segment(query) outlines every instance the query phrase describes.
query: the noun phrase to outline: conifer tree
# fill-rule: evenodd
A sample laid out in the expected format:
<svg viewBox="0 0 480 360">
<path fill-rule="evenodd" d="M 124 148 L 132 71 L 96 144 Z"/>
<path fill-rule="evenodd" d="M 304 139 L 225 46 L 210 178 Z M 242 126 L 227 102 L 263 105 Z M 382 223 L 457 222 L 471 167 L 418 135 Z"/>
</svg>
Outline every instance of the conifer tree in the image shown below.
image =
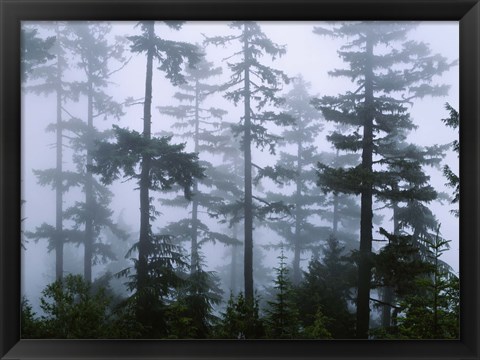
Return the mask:
<svg viewBox="0 0 480 360">
<path fill-rule="evenodd" d="M 187 336 L 182 336 L 182 331 L 176 331 L 172 329 L 176 336 L 203 339 L 211 337 L 214 325 L 218 319 L 214 312 L 214 307 L 221 302 L 222 292 L 218 285 L 218 279 L 214 272 L 208 272 L 204 270 L 199 257 L 195 269 L 187 276 L 185 285 L 179 290 L 176 301 L 171 308 L 172 308 L 170 321 L 175 329 L 180 323 L 184 323 L 188 329 L 183 329 L 188 332 Z"/>
<path fill-rule="evenodd" d="M 236 105 L 243 104 L 243 116 L 239 123 L 233 127 L 234 134 L 241 137 L 241 144 L 244 155 L 244 258 L 245 298 L 248 303 L 253 304 L 254 295 L 253 272 L 253 225 L 254 211 L 252 173 L 252 145 L 262 148 L 268 147 L 272 154 L 275 150 L 275 146 L 278 136 L 272 135 L 266 127 L 267 123 L 271 122 L 281 126 L 289 124 L 293 121 L 289 115 L 262 110 L 268 105 L 278 106 L 282 101 L 276 94 L 282 89 L 282 84 L 288 82 L 288 78 L 282 71 L 274 69 L 260 63 L 258 59 L 267 54 L 274 60 L 286 52 L 285 48 L 274 44 L 262 31 L 257 23 L 249 21 L 245 22 L 235 21 L 228 26 L 236 31 L 233 35 L 213 37 L 206 40 L 206 42 L 221 45 L 236 43 L 241 47 L 241 51 L 234 53 L 231 57 L 241 57 L 237 62 L 229 62 L 228 66 L 232 73 L 230 80 L 221 87 L 227 91 L 225 97 Z M 269 210 L 278 210 L 278 204 L 274 204 Z"/>
<path fill-rule="evenodd" d="M 185 139 L 193 139 L 193 152 L 201 154 L 221 154 L 230 141 L 222 131 L 230 125 L 221 119 L 228 113 L 221 109 L 213 107 L 206 108 L 204 103 L 208 96 L 219 90 L 218 86 L 209 84 L 207 80 L 222 73 L 220 67 L 213 67 L 213 63 L 207 61 L 203 55 L 200 62 L 196 64 L 194 68 L 186 68 L 185 84 L 179 85 L 179 91 L 173 96 L 185 105 L 165 106 L 159 107 L 160 112 L 180 120 L 171 126 L 176 130 L 176 134 Z M 209 161 L 203 160 L 201 165 L 205 168 L 206 178 L 202 181 L 194 181 L 193 190 L 194 195 L 191 202 L 191 218 L 181 220 L 171 224 L 166 231 L 190 241 L 191 272 L 198 268 L 199 253 L 201 245 L 208 241 L 214 242 L 231 243 L 236 241 L 228 236 L 211 230 L 198 214 L 203 210 L 208 213 L 216 210 L 221 200 L 218 196 L 212 195 L 199 188 L 199 184 L 211 189 L 216 187 L 216 183 L 225 181 L 224 176 L 218 176 L 218 172 Z M 182 198 L 176 198 L 172 201 L 164 201 L 168 205 L 183 205 L 186 201 Z"/>
<path fill-rule="evenodd" d="M 358 222 L 360 218 L 360 208 L 355 195 L 338 192 L 334 192 L 326 199 L 324 209 L 320 214 L 322 218 L 331 223 L 331 234 L 345 247 L 347 251 L 358 249 Z M 346 152 L 340 152 L 338 149 L 333 152 L 324 152 L 320 153 L 320 163 L 327 164 L 333 168 L 341 168 L 357 166 L 359 162 L 359 158 L 358 154 Z"/>
<path fill-rule="evenodd" d="M 333 76 L 347 77 L 357 84 L 358 88 L 336 97 L 326 96 L 314 102 L 317 109 L 321 110 L 326 120 L 349 125 L 354 127 L 352 131 L 345 133 L 334 132 L 328 138 L 336 148 L 361 153 L 362 158 L 360 166 L 347 169 L 333 169 L 325 165 L 319 165 L 319 183 L 331 191 L 359 194 L 361 198 L 360 249 L 358 272 L 357 318 L 357 338 L 367 338 L 369 327 L 371 275 L 373 202 L 376 195 L 382 192 L 381 186 L 388 177 L 388 170 L 382 169 L 381 164 L 388 155 L 384 153 L 402 130 L 407 132 L 415 127 L 410 118 L 407 107 L 410 101 L 430 95 L 445 95 L 448 87 L 431 84 L 431 80 L 451 67 L 443 56 L 430 54 L 427 44 L 407 39 L 407 34 L 414 26 L 409 23 L 350 22 L 331 29 L 315 28 L 314 32 L 321 35 L 327 35 L 337 38 L 349 38 L 338 52 L 339 56 L 351 66 L 346 69 L 339 69 L 329 72 Z M 406 168 L 408 164 L 400 161 L 397 166 Z"/>
<path fill-rule="evenodd" d="M 324 247 L 322 259 L 311 259 L 308 268 L 304 273 L 304 280 L 300 285 L 296 295 L 298 308 L 302 310 L 300 314 L 300 322 L 305 329 L 314 330 L 316 320 L 320 321 L 326 332 L 322 334 L 327 337 L 329 333 L 333 338 L 347 339 L 353 337 L 354 321 L 354 316 L 349 312 L 348 305 L 352 298 L 352 289 L 354 282 L 355 267 L 346 256 L 345 247 L 340 245 L 337 239 L 331 234 Z"/>
<path fill-rule="evenodd" d="M 204 177 L 203 170 L 198 163 L 198 154 L 184 152 L 185 144 L 175 145 L 170 143 L 171 137 L 154 138 L 151 133 L 151 116 L 153 73 L 153 60 L 159 61 L 159 69 L 174 86 L 186 82 L 181 72 L 181 66 L 186 60 L 190 66 L 198 62 L 199 55 L 194 45 L 162 39 L 155 34 L 155 21 L 146 21 L 139 23 L 143 34 L 129 37 L 132 53 L 145 53 L 146 57 L 145 97 L 143 109 L 143 133 L 114 126 L 115 142 L 111 143 L 104 142 L 98 145 L 94 152 L 95 164 L 89 168 L 100 175 L 103 183 L 108 184 L 121 176 L 138 181 L 140 196 L 140 228 L 139 241 L 133 246 L 131 254 L 138 251 L 138 258 L 134 260 L 136 273 L 130 276 L 129 287 L 134 291 L 135 311 L 137 321 L 148 329 L 142 336 L 165 336 L 164 302 L 171 288 L 180 287 L 181 280 L 176 271 L 186 266 L 185 260 L 178 246 L 172 245 L 170 236 L 153 234 L 150 223 L 158 215 L 153 206 L 149 192 L 170 190 L 175 184 L 181 186 L 187 199 L 191 198 L 194 179 Z M 176 22 L 165 22 L 172 29 L 180 29 L 183 24 Z M 123 274 L 129 274 L 128 268 Z"/>
<path fill-rule="evenodd" d="M 299 334 L 298 310 L 293 297 L 293 287 L 288 276 L 288 269 L 286 266 L 285 258 L 282 247 L 279 257 L 279 266 L 273 269 L 276 271 L 276 277 L 274 281 L 274 286 L 275 296 L 273 301 L 268 301 L 266 312 L 266 329 L 268 337 L 275 339 L 291 339 L 296 338 Z"/>
<path fill-rule="evenodd" d="M 91 172 L 86 169 L 92 165 L 92 153 L 95 143 L 105 139 L 109 132 L 99 132 L 93 122 L 101 117 L 105 120 L 110 117 L 118 121 L 123 114 L 121 104 L 113 100 L 105 91 L 109 83 L 110 73 L 114 71 L 110 68 L 112 60 L 119 62 L 120 66 L 126 60 L 123 56 L 123 42 L 117 38 L 115 44 L 110 44 L 107 39 L 111 29 L 111 25 L 107 23 L 84 22 L 71 24 L 71 37 L 66 45 L 78 59 L 76 66 L 85 74 L 85 81 L 78 81 L 72 84 L 72 91 L 79 95 L 85 95 L 87 99 L 87 110 L 84 122 L 79 119 L 72 119 L 66 123 L 66 127 L 77 136 L 71 140 L 75 152 L 74 161 L 81 176 L 82 190 L 85 195 L 85 201 L 75 203 L 75 205 L 66 210 L 66 217 L 75 219 L 75 226 L 84 225 L 84 238 L 82 242 L 84 246 L 84 279 L 88 282 L 92 282 L 92 267 L 98 257 L 105 259 L 110 258 L 114 255 L 106 245 L 99 241 L 100 230 L 106 226 L 122 238 L 122 233 L 115 225 L 111 218 L 112 212 L 108 207 L 112 194 L 104 187 L 96 181 Z"/>
<path fill-rule="evenodd" d="M 411 291 L 403 297 L 400 303 L 401 312 L 398 318 L 398 332 L 400 337 L 415 339 L 458 339 L 460 326 L 459 319 L 459 280 L 450 267 L 440 259 L 444 252 L 449 249 L 449 240 L 441 238 L 438 225 L 434 239 L 427 241 L 428 251 L 424 264 L 427 268 L 423 275 L 413 278 L 415 291 Z"/>
<path fill-rule="evenodd" d="M 285 96 L 285 102 L 283 106 L 286 112 L 295 120 L 295 124 L 282 132 L 282 140 L 280 144 L 284 146 L 294 145 L 294 154 L 281 150 L 279 160 L 275 166 L 268 166 L 260 170 L 255 180 L 266 177 L 274 181 L 280 188 L 292 184 L 294 188 L 294 193 L 287 195 L 283 189 L 280 193 L 267 192 L 267 200 L 272 201 L 281 201 L 292 206 L 291 216 L 280 219 L 274 219 L 270 224 L 272 229 L 281 235 L 286 241 L 286 248 L 293 250 L 292 275 L 293 284 L 298 285 L 301 279 L 300 258 L 309 246 L 328 236 L 329 228 L 313 225 L 310 221 L 312 216 L 319 214 L 319 207 L 326 200 L 316 185 L 316 174 L 314 165 L 320 160 L 319 155 L 314 144 L 323 127 L 319 122 L 321 114 L 310 105 L 311 96 L 308 91 L 310 84 L 305 81 L 301 75 L 293 80 L 293 87 Z"/>
<path fill-rule="evenodd" d="M 217 329 L 217 337 L 228 339 L 262 339 L 265 335 L 264 325 L 259 313 L 258 299 L 254 299 L 253 304 L 247 301 L 242 292 L 240 292 L 236 297 L 231 294 L 225 311 L 222 315 L 220 322 Z"/>
<path fill-rule="evenodd" d="M 65 108 L 66 103 L 70 100 L 76 100 L 75 94 L 69 91 L 71 84 L 65 81 L 65 72 L 69 69 L 68 58 L 66 52 L 69 33 L 68 23 L 54 22 L 52 30 L 55 34 L 55 44 L 51 47 L 52 55 L 56 58 L 51 62 L 47 62 L 43 65 L 38 66 L 30 73 L 30 79 L 39 81 L 25 87 L 26 90 L 39 94 L 54 94 L 56 107 L 56 121 L 48 126 L 46 130 L 54 132 L 56 136 L 55 148 L 56 152 L 56 163 L 55 168 L 43 170 L 33 170 L 41 186 L 50 185 L 55 191 L 55 226 L 44 223 L 31 232 L 24 233 L 29 238 L 38 239 L 47 239 L 49 243 L 48 249 L 55 252 L 55 279 L 60 280 L 63 276 L 63 249 L 66 242 L 78 239 L 79 235 L 77 231 L 64 229 L 63 222 L 64 215 L 63 202 L 63 194 L 73 186 L 79 186 L 79 175 L 72 171 L 64 169 L 64 141 L 65 133 L 64 128 L 65 118 L 69 116 Z"/>
<path fill-rule="evenodd" d="M 409 144 L 405 140 L 405 135 L 399 135 L 395 137 L 396 141 L 386 146 L 383 153 L 385 158 L 381 163 L 387 167 L 381 187 L 381 191 L 376 198 L 386 203 L 393 211 L 393 235 L 408 235 L 410 230 L 412 236 L 408 238 L 412 247 L 418 250 L 417 258 L 421 258 L 425 251 L 425 239 L 433 238 L 431 232 L 437 228 L 437 222 L 430 209 L 426 205 L 437 198 L 438 194 L 430 184 L 430 177 L 426 175 L 424 166 L 438 167 L 448 145 L 437 145 L 425 148 Z M 387 285 L 383 293 L 385 304 L 390 304 L 394 303 L 394 294 L 391 287 Z M 390 327 L 390 307 L 386 305 L 382 311 L 383 327 Z"/>
</svg>

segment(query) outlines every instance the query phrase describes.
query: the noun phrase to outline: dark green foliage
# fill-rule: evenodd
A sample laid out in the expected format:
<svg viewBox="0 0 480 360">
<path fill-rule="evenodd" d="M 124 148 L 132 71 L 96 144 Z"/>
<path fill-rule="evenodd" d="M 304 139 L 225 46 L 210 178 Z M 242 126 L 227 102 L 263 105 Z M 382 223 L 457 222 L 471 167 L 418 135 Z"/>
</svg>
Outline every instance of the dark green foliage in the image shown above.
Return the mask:
<svg viewBox="0 0 480 360">
<path fill-rule="evenodd" d="M 191 271 L 186 280 L 185 286 L 180 289 L 178 293 L 178 298 L 174 303 L 170 305 L 167 316 L 169 319 L 169 325 L 171 333 L 170 337 L 183 338 L 197 338 L 195 339 L 209 338 L 212 336 L 213 326 L 218 319 L 213 313 L 214 307 L 220 303 L 222 292 L 218 286 L 218 280 L 214 272 L 205 272 L 198 264 L 198 268 L 194 271 Z"/>
<path fill-rule="evenodd" d="M 315 315 L 314 319 L 313 324 L 305 327 L 302 337 L 308 339 L 331 339 L 333 338 L 331 333 L 328 329 L 329 324 L 337 320 L 328 317 L 323 314 L 321 307 L 319 307 Z"/>
<path fill-rule="evenodd" d="M 183 63 L 187 61 L 190 66 L 194 66 L 200 59 L 200 55 L 197 46 L 188 43 L 172 41 L 161 38 L 157 36 L 150 36 L 149 32 L 150 28 L 154 26 L 154 22 L 139 22 L 143 35 L 127 37 L 131 42 L 131 51 L 135 53 L 146 53 L 151 52 L 154 59 L 160 63 L 158 69 L 165 73 L 166 78 L 174 85 L 184 84 L 185 80 L 184 76 L 181 72 Z M 176 30 L 180 29 L 183 23 L 179 22 L 164 21 L 166 25 Z"/>
<path fill-rule="evenodd" d="M 217 337 L 225 339 L 262 339 L 265 335 L 264 324 L 259 315 L 258 300 L 256 300 L 251 305 L 245 298 L 242 292 L 235 298 L 232 293 L 231 295 L 225 311 L 222 315 L 220 322 L 217 328 Z"/>
<path fill-rule="evenodd" d="M 23 297 L 22 298 L 20 309 L 21 315 L 20 323 L 21 329 L 21 338 L 27 339 L 30 338 L 34 339 L 44 337 L 45 330 L 44 327 L 45 326 L 41 319 L 37 318 L 35 313 L 32 309 L 30 303 L 27 298 Z"/>
<path fill-rule="evenodd" d="M 186 197 L 190 198 L 192 194 L 191 189 L 195 178 L 203 178 L 203 168 L 197 163 L 198 158 L 197 154 L 184 152 L 185 144 L 170 144 L 171 137 L 152 138 L 148 140 L 135 130 L 122 129 L 114 125 L 114 134 L 116 142 L 112 143 L 100 143 L 94 152 L 95 164 L 91 167 L 91 171 L 100 174 L 102 182 L 109 184 L 121 177 L 128 179 L 140 179 L 141 175 L 138 170 L 138 165 L 143 155 L 148 154 L 151 160 L 151 168 L 149 177 L 148 188 L 155 191 L 171 190 L 174 184 L 180 185 L 183 189 Z"/>
<path fill-rule="evenodd" d="M 380 233 L 388 238 L 388 242 L 374 258 L 375 264 L 373 270 L 374 287 L 383 286 L 388 286 L 394 289 L 396 295 L 401 298 L 410 294 L 416 293 L 418 289 L 415 279 L 422 275 L 426 274 L 430 269 L 429 264 L 423 261 L 419 255 L 420 249 L 415 243 L 411 235 L 393 235 L 380 228 Z"/>
<path fill-rule="evenodd" d="M 339 244 L 335 237 L 331 236 L 327 243 L 322 260 L 312 260 L 309 264 L 308 269 L 304 274 L 304 279 L 297 291 L 297 305 L 300 310 L 300 321 L 306 332 L 307 337 L 312 336 L 312 331 L 326 337 L 330 336 L 337 339 L 348 339 L 354 336 L 354 317 L 348 309 L 348 305 L 352 298 L 351 290 L 354 286 L 356 269 L 351 263 L 351 259 L 344 257 L 344 250 Z"/>
<path fill-rule="evenodd" d="M 293 288 L 288 276 L 288 269 L 285 262 L 286 258 L 283 253 L 283 248 L 279 257 L 279 267 L 274 269 L 276 272 L 276 276 L 273 289 L 274 293 L 274 301 L 267 301 L 267 307 L 266 311 L 265 322 L 267 337 L 274 339 L 292 339 L 298 337 L 300 331 L 298 317 L 298 311 L 295 301 L 294 303 Z"/>
<path fill-rule="evenodd" d="M 425 276 L 418 276 L 414 279 L 417 290 L 405 296 L 400 303 L 402 311 L 398 318 L 398 333 L 403 337 L 414 339 L 458 339 L 460 324 L 459 312 L 460 308 L 460 296 L 459 279 L 452 271 L 440 258 L 445 251 L 449 249 L 448 245 L 449 241 L 444 239 L 440 236 L 438 226 L 435 238 L 427 242 L 428 254 L 425 261 L 428 268 Z"/>
<path fill-rule="evenodd" d="M 47 286 L 45 290 L 42 292 L 41 307 L 45 314 L 42 319 L 45 328 L 43 337 L 47 338 L 82 339 L 92 339 L 105 338 L 108 326 L 108 308 L 110 300 L 106 295 L 104 288 L 97 291 L 92 291 L 91 285 L 87 283 L 78 275 L 68 275 L 62 280 L 57 281 Z"/>
<path fill-rule="evenodd" d="M 136 242 L 127 254 L 135 266 L 124 269 L 116 275 L 122 277 L 127 277 L 126 285 L 129 291 L 133 293 L 127 300 L 124 306 L 132 311 L 136 314 L 136 321 L 141 324 L 141 338 L 163 338 L 168 336 L 168 330 L 166 313 L 167 313 L 169 300 L 173 292 L 177 289 L 185 286 L 185 280 L 182 275 L 185 271 L 187 267 L 186 259 L 181 248 L 171 243 L 171 237 L 167 235 L 155 235 L 150 233 L 148 245 L 146 249 L 146 264 L 144 281 L 141 287 L 139 284 L 139 278 L 138 274 L 139 260 L 131 256 L 138 251 L 139 242 Z"/>
</svg>

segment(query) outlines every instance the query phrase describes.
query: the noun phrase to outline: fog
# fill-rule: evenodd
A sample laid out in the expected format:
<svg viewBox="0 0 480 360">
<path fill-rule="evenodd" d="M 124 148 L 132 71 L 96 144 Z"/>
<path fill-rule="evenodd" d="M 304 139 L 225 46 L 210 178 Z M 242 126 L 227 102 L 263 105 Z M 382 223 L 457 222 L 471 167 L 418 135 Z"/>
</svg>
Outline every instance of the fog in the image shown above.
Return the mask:
<svg viewBox="0 0 480 360">
<path fill-rule="evenodd" d="M 56 168 L 56 132 L 45 132 L 46 127 L 56 121 L 56 99 L 54 94 L 40 95 L 27 90 L 28 86 L 38 84 L 41 80 L 29 79 L 22 94 L 22 167 L 23 231 L 33 231 L 43 223 L 55 225 L 55 192 L 51 187 L 39 184 L 33 170 Z M 335 96 L 358 87 L 347 78 L 329 76 L 329 71 L 348 67 L 336 53 L 345 41 L 315 34 L 311 31 L 317 26 L 330 26 L 320 22 L 259 22 L 267 37 L 277 44 L 285 45 L 286 53 L 273 61 L 268 55 L 261 58 L 263 63 L 281 70 L 291 77 L 301 76 L 311 84 L 309 91 L 312 97 Z M 124 37 L 142 34 L 135 22 L 111 22 L 112 29 L 108 37 L 110 42 L 125 41 L 124 63 L 111 59 L 108 65 L 111 73 L 105 92 L 119 103 L 134 102 L 123 107 L 124 114 L 118 120 L 108 116 L 95 118 L 94 126 L 101 130 L 108 130 L 114 125 L 141 133 L 143 128 L 143 99 L 145 92 L 146 56 L 129 52 L 129 41 Z M 409 133 L 406 141 L 422 147 L 451 143 L 458 138 L 458 131 L 444 125 L 441 120 L 449 116 L 443 105 L 447 102 L 455 109 L 459 109 L 459 66 L 454 66 L 434 79 L 434 83 L 450 85 L 448 96 L 416 98 L 407 107 L 416 128 Z M 45 286 L 55 280 L 55 254 L 47 250 L 47 241 L 26 239 L 22 262 L 22 292 L 31 302 L 35 311 L 40 311 L 38 299 Z M 120 247 L 125 251 L 138 239 L 140 221 L 138 184 L 133 180 L 119 179 L 107 186 L 113 195 L 109 207 L 113 212 L 112 219 L 116 222 L 121 221 L 129 237 Z M 173 134 L 172 143 L 186 143 L 186 151 L 194 151 L 194 141 L 180 137 L 180 131 L 172 127 L 178 119 L 159 112 L 158 107 L 177 106 L 181 103 L 173 96 L 179 89 L 171 84 L 155 63 L 153 72 L 152 135 Z M 452 62 L 459 57 L 459 22 L 418 22 L 417 27 L 408 34 L 409 39 L 425 42 L 429 45 L 433 54 L 440 54 Z M 263 222 L 255 222 L 253 232 L 254 258 L 261 252 L 264 257 L 261 265 L 254 265 L 254 287 L 260 291 L 269 286 L 275 275 L 273 268 L 278 266 L 279 249 L 265 246 L 286 243 L 284 239 Z M 445 239 L 451 240 L 449 250 L 441 257 L 458 275 L 459 267 L 459 221 L 451 212 L 458 207 L 447 199 L 441 201 L 435 200 L 427 205 L 441 225 L 440 232 Z M 155 31 L 161 38 L 199 44 L 209 37 L 233 33 L 226 22 L 186 22 L 178 32 L 157 21 Z M 207 270 L 217 271 L 222 279 L 222 287 L 228 296 L 230 281 L 226 272 L 231 260 L 232 247 L 216 241 L 204 243 L 200 250 Z M 163 229 L 171 223 L 191 216 L 191 207 L 166 206 L 160 201 L 182 195 L 177 191 L 151 192 L 153 204 L 160 213 L 152 223 L 152 231 L 162 233 Z M 210 46 L 205 47 L 206 60 L 222 68 L 223 73 L 206 80 L 210 85 L 228 82 L 231 73 L 227 66 L 232 53 L 240 50 L 234 46 Z M 425 173 L 430 176 L 429 182 L 437 192 L 452 195 L 452 188 L 446 186 L 447 181 L 442 172 L 443 165 L 448 165 L 456 175 L 459 170 L 458 154 L 450 147 L 439 167 L 424 167 Z M 215 107 L 228 111 L 222 120 L 237 124 L 243 115 L 243 106 L 241 102 L 235 107 L 220 91 L 206 97 L 203 108 Z M 64 249 L 64 273 L 83 273 L 83 245 L 67 244 Z M 294 146 L 278 143 L 275 155 L 252 145 L 252 159 L 259 167 L 272 166 L 278 161 L 281 152 L 294 152 Z M 392 210 L 379 201 L 374 203 L 374 239 L 386 239 L 378 233 L 380 226 L 393 233 Z M 77 101 L 69 101 L 64 105 L 63 114 L 65 118 L 74 117 L 86 121 L 87 107 L 86 97 L 81 95 Z M 320 119 L 323 129 L 316 138 L 314 145 L 318 152 L 335 152 L 334 146 L 326 138 L 334 129 L 333 124 Z M 254 195 L 262 196 L 269 192 L 293 193 L 295 187 L 287 185 L 281 188 L 273 181 L 264 178 L 254 190 Z M 214 231 L 231 236 L 232 228 L 202 211 L 198 217 Z M 65 209 L 84 199 L 84 194 L 76 187 L 64 193 L 63 204 Z M 72 158 L 74 151 L 68 147 L 68 139 L 64 137 L 63 170 L 76 171 Z M 53 31 L 42 22 L 22 22 L 22 28 L 38 28 L 41 37 L 54 36 Z M 82 71 L 73 65 L 65 74 L 65 81 L 84 81 Z M 199 152 L 199 159 L 211 162 L 215 168 L 223 164 L 222 156 Z M 307 249 L 301 255 L 300 266 L 305 271 L 313 253 Z M 105 273 L 107 264 L 93 265 L 93 279 Z M 100 242 L 108 243 L 115 237 L 101 230 Z M 317 225 L 330 226 L 328 221 L 313 216 L 309 219 Z M 290 249 L 285 249 L 286 262 L 289 267 L 295 256 Z M 283 128 L 273 124 L 268 130 L 280 136 Z M 69 228 L 75 224 L 72 220 L 64 219 L 63 228 Z M 385 242 L 374 242 L 373 247 L 378 252 Z M 280 93 L 285 94 L 293 87 L 288 83 Z M 188 253 L 190 245 L 185 241 L 182 245 Z M 236 231 L 242 232 L 244 226 L 240 223 Z M 78 60 L 67 54 L 72 64 Z M 128 266 L 133 266 L 128 259 L 122 261 Z M 200 185 L 202 191 L 210 191 L 207 187 Z M 123 280 L 119 279 L 116 286 L 121 287 Z M 360 222 L 355 233 L 359 237 Z M 358 205 L 361 199 L 357 195 L 355 199 Z M 239 291 L 243 285 L 237 284 Z"/>
</svg>

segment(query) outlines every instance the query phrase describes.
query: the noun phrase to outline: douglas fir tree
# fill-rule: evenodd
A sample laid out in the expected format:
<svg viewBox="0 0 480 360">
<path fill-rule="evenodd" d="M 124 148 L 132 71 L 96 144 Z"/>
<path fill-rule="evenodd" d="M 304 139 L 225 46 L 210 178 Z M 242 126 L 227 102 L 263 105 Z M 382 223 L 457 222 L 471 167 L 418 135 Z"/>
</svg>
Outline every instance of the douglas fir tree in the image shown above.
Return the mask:
<svg viewBox="0 0 480 360">
<path fill-rule="evenodd" d="M 342 76 L 347 77 L 357 84 L 356 88 L 336 97 L 326 96 L 313 102 L 317 109 L 321 110 L 326 120 L 349 125 L 354 129 L 347 133 L 334 132 L 328 138 L 337 149 L 361 153 L 361 162 L 359 166 L 346 169 L 333 169 L 325 165 L 319 164 L 319 183 L 327 190 L 348 193 L 360 194 L 361 198 L 360 246 L 358 273 L 357 317 L 357 338 L 368 338 L 370 305 L 373 204 L 374 197 L 381 192 L 383 183 L 389 172 L 382 167 L 382 163 L 388 156 L 384 149 L 390 150 L 392 142 L 401 129 L 407 132 L 415 127 L 408 113 L 408 104 L 414 99 L 432 95 L 445 95 L 448 87 L 435 85 L 430 82 L 434 77 L 440 75 L 451 66 L 443 56 L 430 54 L 428 46 L 422 43 L 407 39 L 407 33 L 414 28 L 410 23 L 360 22 L 347 22 L 339 26 L 329 29 L 315 28 L 314 33 L 349 39 L 338 52 L 340 57 L 350 66 L 346 69 L 339 69 L 329 72 L 333 76 Z M 400 160 L 396 166 L 406 168 L 409 164 Z"/>
<path fill-rule="evenodd" d="M 159 68 L 174 86 L 186 82 L 181 72 L 181 66 L 186 60 L 190 66 L 199 61 L 199 54 L 195 45 L 162 39 L 155 34 L 155 21 L 140 22 L 142 34 L 129 37 L 132 52 L 146 54 L 146 69 L 145 92 L 143 111 L 143 132 L 114 127 L 116 143 L 101 143 L 94 153 L 95 164 L 90 169 L 100 174 L 104 183 L 109 184 L 123 173 L 123 177 L 138 180 L 140 196 L 140 229 L 139 240 L 132 250 L 138 251 L 138 259 L 134 259 L 136 274 L 130 276 L 129 288 L 133 291 L 134 310 L 137 321 L 142 324 L 145 330 L 142 335 L 146 337 L 161 337 L 166 335 L 165 301 L 168 297 L 172 288 L 177 288 L 181 282 L 176 268 L 186 265 L 180 250 L 170 243 L 170 236 L 157 235 L 152 232 L 151 223 L 157 213 L 153 207 L 150 191 L 170 190 L 175 183 L 182 187 L 186 198 L 191 198 L 194 179 L 203 177 L 203 169 L 199 166 L 197 154 L 186 153 L 183 145 L 171 145 L 169 137 L 156 138 L 151 135 L 151 116 L 153 73 L 153 60 L 159 61 Z M 178 22 L 165 22 L 172 29 L 180 29 L 182 24 Z"/>
</svg>

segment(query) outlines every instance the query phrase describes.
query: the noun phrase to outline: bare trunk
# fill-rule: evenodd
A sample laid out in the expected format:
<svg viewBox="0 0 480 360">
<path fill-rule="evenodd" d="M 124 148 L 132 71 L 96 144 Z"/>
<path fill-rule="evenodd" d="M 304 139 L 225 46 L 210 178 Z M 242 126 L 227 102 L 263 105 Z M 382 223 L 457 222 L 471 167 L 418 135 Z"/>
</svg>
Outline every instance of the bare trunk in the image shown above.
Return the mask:
<svg viewBox="0 0 480 360">
<path fill-rule="evenodd" d="M 391 315 L 392 311 L 392 306 L 384 305 L 382 309 L 382 327 L 386 328 L 392 326 L 392 319 Z M 389 304 L 393 304 L 394 300 L 394 289 L 390 286 L 385 286 L 383 290 L 383 302 Z M 395 201 L 392 205 L 393 209 L 393 215 L 394 235 L 399 235 L 398 207 L 398 205 Z"/>
<path fill-rule="evenodd" d="M 198 201 L 195 197 L 195 195 L 198 191 L 198 185 L 196 180 L 193 186 L 193 192 L 194 194 L 192 204 L 192 210 L 191 243 L 191 273 L 193 273 L 197 270 L 199 265 L 198 242 Z M 200 123 L 199 114 L 199 83 L 197 79 L 195 86 L 195 123 L 194 146 L 194 151 L 198 154 L 199 142 L 199 121 Z"/>
<path fill-rule="evenodd" d="M 370 307 L 371 266 L 372 230 L 373 211 L 372 213 L 373 197 L 372 184 L 369 179 L 364 179 L 361 196 L 361 214 L 360 237 L 360 257 L 358 269 L 357 319 L 356 337 L 360 339 L 368 339 Z M 373 69 L 372 65 L 373 49 L 373 44 L 370 37 L 367 33 L 366 48 L 367 59 L 365 69 L 365 94 L 362 155 L 362 167 L 366 174 L 372 174 L 373 154 L 373 112 L 374 108 L 373 87 Z"/>
<path fill-rule="evenodd" d="M 231 292 L 235 295 L 236 295 L 238 291 L 237 278 L 237 269 L 238 265 L 237 261 L 238 253 L 239 246 L 235 245 L 232 246 L 231 255 L 231 267 L 230 286 Z M 233 238 L 237 240 L 238 233 L 237 224 L 233 224 Z"/>
<path fill-rule="evenodd" d="M 88 106 L 87 129 L 88 133 L 87 144 L 87 151 L 86 160 L 87 166 L 85 184 L 86 207 L 85 228 L 84 251 L 84 277 L 85 281 L 90 282 L 92 281 L 92 270 L 93 248 L 94 241 L 93 222 L 93 214 L 95 202 L 93 192 L 93 178 L 91 173 L 87 167 L 92 165 L 92 153 L 91 155 L 93 141 L 92 137 L 94 132 L 93 129 L 93 88 L 91 80 L 89 78 L 88 87 Z"/>
<path fill-rule="evenodd" d="M 293 285 L 299 285 L 301 278 L 300 264 L 301 244 L 301 222 L 302 220 L 300 200 L 301 196 L 301 180 L 300 178 L 302 170 L 302 163 L 301 158 L 302 150 L 302 146 L 301 142 L 297 142 L 297 163 L 296 194 L 295 219 L 295 230 L 293 270 Z"/>
<path fill-rule="evenodd" d="M 253 289 L 253 226 L 252 191 L 252 171 L 251 148 L 251 125 L 250 102 L 250 87 L 249 70 L 248 66 L 245 70 L 244 88 L 245 86 L 244 117 L 244 154 L 245 168 L 244 187 L 245 191 L 244 208 L 244 228 L 245 232 L 244 239 L 244 244 L 245 248 L 244 255 L 245 300 L 253 305 L 254 296 Z M 250 58 L 250 53 L 248 41 L 248 37 L 246 33 L 247 29 L 245 24 L 244 29 L 244 50 L 245 62 L 248 62 Z"/>
<path fill-rule="evenodd" d="M 57 77 L 56 100 L 56 170 L 56 195 L 56 216 L 55 237 L 54 242 L 56 263 L 55 270 L 55 276 L 56 280 L 61 280 L 63 276 L 63 249 L 64 245 L 63 228 L 63 184 L 62 149 L 63 145 L 62 140 L 62 90 L 62 71 L 60 57 L 60 52 L 57 55 Z M 56 30 L 57 40 L 60 36 L 58 26 L 57 26 Z"/>
</svg>

